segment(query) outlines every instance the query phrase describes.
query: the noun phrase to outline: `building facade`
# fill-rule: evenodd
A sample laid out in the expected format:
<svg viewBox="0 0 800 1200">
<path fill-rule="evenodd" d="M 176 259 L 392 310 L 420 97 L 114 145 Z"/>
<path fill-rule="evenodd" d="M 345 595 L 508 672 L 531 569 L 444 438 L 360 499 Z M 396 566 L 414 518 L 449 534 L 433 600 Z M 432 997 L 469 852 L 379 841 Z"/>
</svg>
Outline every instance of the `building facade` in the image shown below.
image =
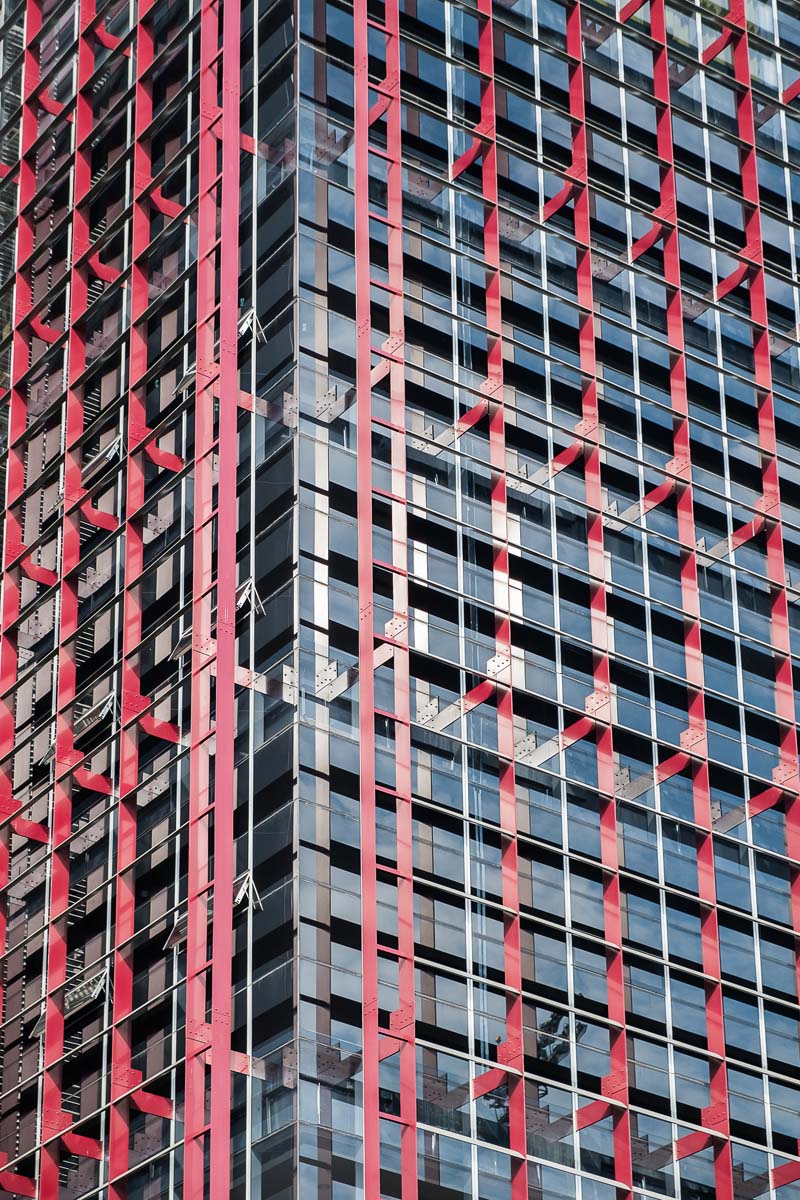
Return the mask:
<svg viewBox="0 0 800 1200">
<path fill-rule="evenodd" d="M 800 668 L 800 13 L 794 0 L 222 0 L 0 0 L 0 461 L 5 495 L 0 626 L 0 1195 L 48 1200 L 714 1200 L 800 1198 L 800 794 L 795 677 Z"/>
</svg>

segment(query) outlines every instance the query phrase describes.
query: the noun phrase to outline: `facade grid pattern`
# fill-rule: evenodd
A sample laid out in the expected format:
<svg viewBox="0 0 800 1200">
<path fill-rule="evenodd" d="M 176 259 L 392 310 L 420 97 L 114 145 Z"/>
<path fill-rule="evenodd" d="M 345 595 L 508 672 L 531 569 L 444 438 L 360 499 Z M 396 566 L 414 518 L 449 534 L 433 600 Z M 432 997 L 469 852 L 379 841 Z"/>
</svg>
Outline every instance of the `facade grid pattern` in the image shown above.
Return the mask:
<svg viewBox="0 0 800 1200">
<path fill-rule="evenodd" d="M 800 13 L 790 0 L 12 0 L 0 0 L 0 469 L 4 491 L 0 644 L 0 1198 L 115 1200 L 306 1200 L 798 1200 L 800 1190 L 800 798 L 797 721 L 800 680 Z"/>
</svg>

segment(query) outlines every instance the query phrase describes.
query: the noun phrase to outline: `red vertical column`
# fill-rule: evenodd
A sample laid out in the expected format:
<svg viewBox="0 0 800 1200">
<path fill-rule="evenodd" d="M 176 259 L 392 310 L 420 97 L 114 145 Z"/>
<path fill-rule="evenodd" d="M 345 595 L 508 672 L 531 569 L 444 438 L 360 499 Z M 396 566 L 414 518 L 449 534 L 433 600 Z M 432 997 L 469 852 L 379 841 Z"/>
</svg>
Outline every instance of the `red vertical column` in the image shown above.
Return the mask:
<svg viewBox="0 0 800 1200">
<path fill-rule="evenodd" d="M 481 73 L 481 118 L 479 131 L 481 142 L 481 175 L 485 215 L 484 244 L 486 284 L 487 378 L 481 389 L 488 403 L 493 555 L 493 581 L 497 675 L 496 692 L 500 806 L 502 883 L 504 914 L 504 970 L 506 989 L 506 1039 L 498 1048 L 498 1062 L 506 1067 L 509 1111 L 509 1145 L 512 1152 L 512 1200 L 527 1200 L 528 1192 L 523 1042 L 521 942 L 519 907 L 516 789 L 514 763 L 514 721 L 511 679 L 511 639 L 508 522 L 501 293 L 502 289 L 500 250 L 494 66 L 494 34 L 491 0 L 479 0 L 479 66 Z"/>
<path fill-rule="evenodd" d="M 392 484 L 391 488 L 393 617 L 383 631 L 393 645 L 398 937 L 398 1005 L 381 1040 L 380 1054 L 400 1053 L 401 1184 L 403 1200 L 415 1200 L 418 1190 L 416 1116 L 417 1104 L 415 1026 L 414 911 L 411 754 L 410 665 L 408 619 L 408 566 L 404 316 L 402 115 L 400 92 L 401 59 L 398 0 L 386 0 L 384 26 L 371 25 L 385 37 L 386 76 L 377 89 L 378 97 L 369 111 L 370 126 L 385 115 L 386 137 L 385 161 L 387 186 L 385 223 L 388 256 L 386 289 L 389 311 L 389 335 L 377 350 L 377 362 L 370 374 L 371 387 L 388 375 L 390 396 L 389 422 L 386 427 L 391 443 Z M 371 286 L 383 287 L 377 279 Z M 365 946 L 364 954 L 373 952 Z"/>
<path fill-rule="evenodd" d="M 671 350 L 670 385 L 674 422 L 674 458 L 671 466 L 674 474 L 678 534 L 681 550 L 681 588 L 684 617 L 684 646 L 689 698 L 689 725 L 683 740 L 691 765 L 695 824 L 697 828 L 698 885 L 701 910 L 703 969 L 706 976 L 706 1010 L 710 1079 L 710 1104 L 703 1114 L 705 1125 L 715 1133 L 715 1183 L 718 1196 L 731 1198 L 733 1185 L 731 1150 L 729 1140 L 729 1116 L 720 970 L 720 957 L 706 727 L 697 558 L 691 466 L 691 446 L 681 284 L 681 274 L 670 91 L 669 56 L 667 47 L 664 0 L 652 0 L 650 11 L 651 35 L 656 45 L 654 53 L 654 94 L 660 105 L 657 130 L 658 150 L 662 163 L 660 212 L 665 281 L 668 289 L 667 304 L 668 337 Z"/>
<path fill-rule="evenodd" d="M 219 402 L 219 453 L 217 567 L 216 747 L 214 803 L 214 906 L 211 995 L 212 1015 L 210 1200 L 228 1200 L 231 1185 L 230 1133 L 231 1087 L 232 934 L 235 799 L 234 750 L 236 719 L 234 679 L 236 662 L 236 561 L 238 434 L 237 430 L 239 385 L 238 368 L 239 226 L 240 176 L 240 5 L 234 0 L 223 5 L 221 28 L 222 51 L 218 70 L 222 108 L 220 126 L 222 164 L 220 233 Z"/>
<path fill-rule="evenodd" d="M 616 822 L 614 752 L 611 723 L 609 646 L 603 518 L 604 500 L 602 487 L 591 249 L 590 201 L 588 186 L 581 4 L 576 0 L 567 14 L 567 51 L 570 57 L 570 110 L 573 120 L 573 156 L 570 173 L 577 247 L 577 298 L 580 309 L 579 350 L 583 384 L 582 432 L 585 440 L 584 467 L 592 640 L 594 656 L 592 711 L 597 752 L 598 788 L 600 795 L 601 857 L 605 872 L 604 895 L 604 933 L 607 943 L 607 978 L 610 1049 L 610 1074 L 603 1082 L 603 1093 L 613 1102 L 615 1170 L 617 1182 L 629 1191 L 632 1186 L 630 1122 L 628 1109 L 627 1044 L 623 966 L 621 908 Z"/>
<path fill-rule="evenodd" d="M 192 631 L 187 958 L 184 1195 L 198 1200 L 205 1195 L 220 1200 L 230 1195 L 230 1143 L 234 829 L 235 782 L 234 777 L 236 631 L 236 559 L 238 434 L 237 429 L 238 369 L 239 183 L 240 125 L 239 107 L 240 9 L 236 2 L 225 6 L 222 16 L 215 0 L 203 0 L 200 19 L 200 115 L 197 234 L 197 308 L 195 398 Z M 213 880 L 209 871 L 213 849 Z M 210 905 L 213 886 L 213 924 Z"/>
<path fill-rule="evenodd" d="M 215 349 L 217 321 L 217 266 L 219 251 L 218 201 L 220 184 L 219 147 L 213 126 L 219 116 L 216 65 L 219 48 L 218 10 L 214 0 L 203 0 L 200 12 L 200 92 L 197 231 L 197 321 L 195 347 L 194 488 L 192 571 L 192 627 L 188 877 L 187 914 L 184 1150 L 184 1194 L 196 1200 L 206 1195 L 207 1067 L 210 1033 L 207 1022 L 210 823 L 214 792 L 213 767 L 214 713 L 212 703 L 212 659 L 215 654 L 212 616 L 215 580 L 214 545 L 217 513 L 214 507 L 214 456 L 218 447 L 215 405 L 219 387 L 219 373 Z"/>
<path fill-rule="evenodd" d="M 369 132 L 368 17 L 367 0 L 354 0 L 354 192 L 355 214 L 355 291 L 357 336 L 356 405 L 358 597 L 360 827 L 361 847 L 362 911 L 363 1110 L 364 1160 L 364 1194 L 369 1197 L 380 1196 L 379 1062 L 376 881 L 375 778 L 374 649 L 372 521 L 372 444 L 369 171 Z"/>
<path fill-rule="evenodd" d="M 780 729 L 780 763 L 773 773 L 774 783 L 786 801 L 787 851 L 793 861 L 791 892 L 792 921 L 795 932 L 800 934 L 800 824 L 797 727 L 795 721 L 795 694 L 792 672 L 785 557 L 783 542 L 770 342 L 756 146 L 754 102 L 750 74 L 750 60 L 745 6 L 731 1 L 728 19 L 735 26 L 732 35 L 735 82 L 739 85 L 738 132 L 742 144 L 742 190 L 746 208 L 746 258 L 748 262 L 750 313 L 753 325 L 755 378 L 758 397 L 758 435 L 762 464 L 762 497 L 760 505 L 764 518 L 771 611 L 771 638 L 775 668 L 775 709 Z M 800 942 L 796 942 L 796 973 L 800 990 Z"/>
<path fill-rule="evenodd" d="M 69 903 L 70 869 L 69 841 L 72 830 L 72 769 L 80 755 L 75 751 L 72 730 L 76 675 L 73 640 L 78 630 L 78 573 L 81 551 L 81 459 L 78 444 L 83 432 L 83 404 L 76 382 L 87 365 L 82 323 L 88 302 L 87 266 L 78 262 L 89 246 L 89 226 L 85 208 L 91 180 L 90 147 L 93 119 L 91 100 L 87 85 L 94 68 L 94 36 L 89 27 L 95 9 L 89 0 L 80 6 L 77 56 L 72 209 L 72 261 L 69 286 L 70 301 L 66 400 L 65 407 L 61 590 L 59 611 L 55 782 L 52 812 L 48 939 L 42 1104 L 42 1141 L 68 1126 L 71 1119 L 62 1109 L 61 1062 L 64 1051 L 64 988 L 67 978 L 67 910 Z M 45 1145 L 40 1162 L 39 1193 L 43 1200 L 59 1192 L 60 1141 L 56 1138 Z"/>
<path fill-rule="evenodd" d="M 133 866 L 136 855 L 137 831 L 136 797 L 139 766 L 139 716 L 148 703 L 142 692 L 134 653 L 141 640 L 142 614 L 139 580 L 143 567 L 143 536 L 140 513 L 146 495 L 142 443 L 146 433 L 145 389 L 140 381 L 147 371 L 147 337 L 144 317 L 149 303 L 146 251 L 150 241 L 151 202 L 147 191 L 152 179 L 148 133 L 153 107 L 148 75 L 153 59 L 153 40 L 149 17 L 152 7 L 150 0 L 138 0 L 135 51 L 134 136 L 132 172 L 131 270 L 129 290 L 130 316 L 127 409 L 126 415 L 124 584 L 122 630 L 121 694 L 116 861 L 116 897 L 113 963 L 113 1022 L 111 1056 L 111 1107 L 109 1129 L 109 1200 L 124 1200 L 127 1190 L 123 1177 L 129 1166 L 130 1101 L 125 1096 L 138 1080 L 132 1069 L 130 1017 L 133 1006 L 133 935 L 135 931 L 135 888 Z"/>
<path fill-rule="evenodd" d="M 16 271 L 14 292 L 14 322 L 11 389 L 9 395 L 8 455 L 6 504 L 2 628 L 2 643 L 0 647 L 0 684 L 3 700 L 0 750 L 4 757 L 12 750 L 14 739 L 14 687 L 17 671 L 17 649 L 15 637 L 8 632 L 19 614 L 22 541 L 22 525 L 16 505 L 25 485 L 25 435 L 27 424 L 27 402 L 21 379 L 29 368 L 32 336 L 26 322 L 32 300 L 30 283 L 26 273 Z M 32 148 L 38 133 L 38 107 L 33 95 L 39 80 L 38 53 L 32 45 L 41 30 L 41 13 L 38 5 L 32 0 L 26 9 L 25 40 L 22 80 L 22 110 L 20 126 L 20 152 L 18 194 L 17 263 L 29 260 L 35 242 L 31 204 L 36 189 L 35 164 Z M 9 765 L 9 777 L 4 782 L 4 806 L 10 813 L 12 777 Z"/>
<path fill-rule="evenodd" d="M 25 486 L 25 437 L 28 416 L 26 391 L 21 381 L 31 363 L 31 333 L 26 323 L 32 300 L 30 283 L 27 274 L 17 270 L 14 285 L 13 334 L 8 427 L 8 448 L 5 506 L 5 541 L 3 555 L 2 607 L 0 612 L 0 757 L 5 763 L 0 781 L 0 881 L 3 897 L 0 907 L 0 951 L 5 951 L 7 931 L 7 902 L 5 889 L 9 881 L 11 826 L 9 820 L 20 806 L 13 795 L 14 772 L 13 753 L 15 733 L 15 688 L 18 666 L 18 647 L 13 626 L 19 616 L 21 600 L 22 525 L 18 502 Z M 34 245 L 32 202 L 36 190 L 35 159 L 32 149 L 38 135 L 38 113 L 34 93 L 39 81 L 38 53 L 34 45 L 42 26 L 41 10 L 37 0 L 28 0 L 25 16 L 25 42 L 22 70 L 22 97 L 18 178 L 18 210 L 16 263 L 29 261 Z"/>
<path fill-rule="evenodd" d="M 5 510 L 5 542 L 3 550 L 2 606 L 0 613 L 0 754 L 4 764 L 0 785 L 0 881 L 3 897 L 0 907 L 0 952 L 5 952 L 7 933 L 7 888 L 10 872 L 11 819 L 20 806 L 14 794 L 15 690 L 18 667 L 17 633 L 12 628 L 19 616 L 21 605 L 21 580 L 23 569 L 22 525 L 19 499 L 25 487 L 25 438 L 28 420 L 27 395 L 23 380 L 31 362 L 33 338 L 27 319 L 32 303 L 32 292 L 28 272 L 18 270 L 18 263 L 29 261 L 34 245 L 33 201 L 36 190 L 36 159 L 33 148 L 38 136 L 38 105 L 34 95 L 40 79 L 37 41 L 42 25 L 41 9 L 37 0 L 28 0 L 25 13 L 17 203 L 18 211 L 13 316 L 13 332 L 9 404 Z M 37 1185 L 30 1181 L 26 1194 L 35 1195 Z"/>
</svg>

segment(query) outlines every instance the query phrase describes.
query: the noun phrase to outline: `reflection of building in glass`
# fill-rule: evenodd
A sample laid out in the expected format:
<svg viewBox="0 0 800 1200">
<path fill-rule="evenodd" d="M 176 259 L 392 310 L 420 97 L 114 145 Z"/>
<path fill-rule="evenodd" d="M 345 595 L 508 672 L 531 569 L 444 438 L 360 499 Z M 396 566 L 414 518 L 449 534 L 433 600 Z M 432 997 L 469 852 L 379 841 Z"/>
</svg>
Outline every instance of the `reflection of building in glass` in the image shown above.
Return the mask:
<svg viewBox="0 0 800 1200">
<path fill-rule="evenodd" d="M 0 1199 L 373 1200 L 796 1200 L 800 1196 L 799 819 L 795 673 L 800 671 L 800 323 L 799 295 L 800 18 L 793 0 L 270 0 L 8 2 L 0 20 L 0 374 L 0 451 L 5 493 L 0 649 L 0 934 L 1 974 Z"/>
</svg>

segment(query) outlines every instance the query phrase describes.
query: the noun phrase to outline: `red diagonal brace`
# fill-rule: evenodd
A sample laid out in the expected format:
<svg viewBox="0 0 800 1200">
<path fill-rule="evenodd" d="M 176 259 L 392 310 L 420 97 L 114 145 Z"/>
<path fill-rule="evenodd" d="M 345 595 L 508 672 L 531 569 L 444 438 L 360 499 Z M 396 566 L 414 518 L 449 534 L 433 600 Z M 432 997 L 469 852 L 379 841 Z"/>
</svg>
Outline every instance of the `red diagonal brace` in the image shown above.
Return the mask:
<svg viewBox="0 0 800 1200">
<path fill-rule="evenodd" d="M 121 43 L 121 39 L 112 34 L 101 24 L 94 28 L 94 35 L 100 44 L 106 48 L 112 50 L 116 49 Z"/>
<path fill-rule="evenodd" d="M 737 266 L 728 276 L 717 285 L 716 292 L 716 300 L 721 300 L 741 284 L 752 269 L 752 264 L 745 262 L 741 262 Z"/>
<path fill-rule="evenodd" d="M 657 766 L 656 771 L 656 779 L 658 783 L 664 782 L 681 772 L 687 765 L 690 760 L 689 754 L 681 751 L 673 755 Z"/>
<path fill-rule="evenodd" d="M 474 163 L 481 151 L 483 144 L 479 137 L 473 137 L 471 145 L 453 164 L 451 174 L 451 180 L 455 180 L 467 169 Z"/>
<path fill-rule="evenodd" d="M 583 716 L 565 729 L 560 735 L 560 744 L 562 748 L 566 748 L 581 740 L 591 732 L 595 726 L 594 720 L 588 716 Z"/>
<path fill-rule="evenodd" d="M 158 1094 L 141 1090 L 132 1093 L 130 1098 L 133 1105 L 141 1112 L 166 1119 L 171 1120 L 174 1114 L 171 1100 Z"/>
<path fill-rule="evenodd" d="M 783 797 L 784 793 L 781 787 L 775 786 L 771 786 L 766 789 L 749 800 L 747 806 L 749 816 L 752 817 L 756 816 L 775 806 Z"/>
<path fill-rule="evenodd" d="M 674 1144 L 674 1153 L 677 1160 L 689 1157 L 709 1147 L 713 1142 L 712 1134 L 699 1130 L 688 1134 L 676 1140 Z"/>
<path fill-rule="evenodd" d="M 567 468 L 584 452 L 585 443 L 581 440 L 577 440 L 553 457 L 550 463 L 550 470 L 552 476 Z"/>
<path fill-rule="evenodd" d="M 56 572 L 31 562 L 28 555 L 22 561 L 20 565 L 22 570 L 27 577 L 33 581 L 48 587 L 55 585 L 58 580 L 58 576 Z"/>
<path fill-rule="evenodd" d="M 156 188 L 150 194 L 150 200 L 157 210 L 170 219 L 175 218 L 183 212 L 183 206 L 164 197 L 160 188 Z"/>
<path fill-rule="evenodd" d="M 557 212 L 571 199 L 575 186 L 574 182 L 568 181 L 555 196 L 550 199 L 544 206 L 542 214 L 542 219 L 543 223 L 548 221 Z"/>
<path fill-rule="evenodd" d="M 76 768 L 73 774 L 74 779 L 77 784 L 85 789 L 109 796 L 113 794 L 113 786 L 111 780 L 107 777 L 101 774 L 91 772 L 84 768 Z"/>
<path fill-rule="evenodd" d="M 59 340 L 63 335 L 63 331 L 57 331 L 44 324 L 39 317 L 32 316 L 28 319 L 30 327 L 35 336 L 49 344 L 53 344 Z"/>
<path fill-rule="evenodd" d="M 502 1067 L 495 1067 L 474 1078 L 472 1082 L 472 1095 L 473 1099 L 477 1099 L 485 1095 L 489 1092 L 502 1085 L 507 1080 L 507 1070 Z"/>
<path fill-rule="evenodd" d="M 458 418 L 456 431 L 459 436 L 481 421 L 488 411 L 489 405 L 487 399 L 481 399 L 470 409 L 463 415 Z"/>
<path fill-rule="evenodd" d="M 146 441 L 152 435 L 152 430 L 144 425 L 130 428 L 130 447 L 131 451 L 146 443 L 142 449 L 156 466 L 176 472 L 181 471 L 185 465 L 184 460 L 178 455 L 161 449 L 154 440 Z"/>
<path fill-rule="evenodd" d="M 65 105 L 55 100 L 53 96 L 45 89 L 39 94 L 38 99 L 40 106 L 47 112 L 52 115 L 57 116 L 61 114 L 65 109 Z"/>
<path fill-rule="evenodd" d="M 733 30 L 727 26 L 715 41 L 703 52 L 702 59 L 703 63 L 707 64 L 713 61 L 729 44 L 733 35 Z"/>
<path fill-rule="evenodd" d="M 730 540 L 731 553 L 746 543 L 758 534 L 764 526 L 765 520 L 765 516 L 757 516 L 751 521 L 742 526 L 733 533 Z"/>
<path fill-rule="evenodd" d="M 77 1156 L 98 1160 L 102 1160 L 102 1143 L 96 1139 L 70 1132 L 63 1132 L 61 1141 L 66 1149 Z"/>
<path fill-rule="evenodd" d="M 86 520 L 97 528 L 113 532 L 119 527 L 119 520 L 112 514 L 107 513 L 95 507 L 87 500 L 82 504 L 81 509 L 82 513 Z"/>
<path fill-rule="evenodd" d="M 494 693 L 496 689 L 496 684 L 492 679 L 487 679 L 482 681 L 467 693 L 463 696 L 462 707 L 463 714 L 466 714 L 490 698 Z"/>
<path fill-rule="evenodd" d="M 20 817 L 12 819 L 11 827 L 17 835 L 31 841 L 33 841 L 43 844 L 48 844 L 50 840 L 50 836 L 49 831 L 46 826 Z"/>
<path fill-rule="evenodd" d="M 108 283 L 113 283 L 119 278 L 120 272 L 116 269 L 104 263 L 100 260 L 99 253 L 94 253 L 88 259 L 88 264 L 92 272 L 100 279 Z"/>
<path fill-rule="evenodd" d="M 659 221 L 655 221 L 648 232 L 638 239 L 633 245 L 630 252 L 630 261 L 634 262 L 645 253 L 662 238 L 665 231 L 665 225 Z"/>
<path fill-rule="evenodd" d="M 653 489 L 645 495 L 642 501 L 642 512 L 647 513 L 658 506 L 671 495 L 675 487 L 675 478 L 668 478 L 664 482 Z"/>
<path fill-rule="evenodd" d="M 369 111 L 368 121 L 369 125 L 373 124 L 385 114 L 391 102 L 391 96 L 384 94 L 379 94 L 378 98 L 371 107 Z"/>
<path fill-rule="evenodd" d="M 177 744 L 180 742 L 180 733 L 177 726 L 169 722 L 157 719 L 150 714 L 144 714 L 139 719 L 140 727 L 145 733 L 162 740 Z"/>
<path fill-rule="evenodd" d="M 782 103 L 786 105 L 790 104 L 796 97 L 800 95 L 800 78 L 798 78 L 785 90 L 782 96 Z"/>
<path fill-rule="evenodd" d="M 160 467 L 177 473 L 181 471 L 185 465 L 184 460 L 178 455 L 162 450 L 153 442 L 148 445 L 144 450 L 154 464 Z"/>
<path fill-rule="evenodd" d="M 620 13 L 619 20 L 623 24 L 629 20 L 633 16 L 643 7 L 647 0 L 630 0 L 622 9 Z"/>
<path fill-rule="evenodd" d="M 582 1130 L 603 1120 L 614 1113 L 614 1106 L 607 1100 L 598 1099 L 578 1109 L 576 1115 L 576 1130 Z"/>
<path fill-rule="evenodd" d="M 777 1189 L 800 1180 L 800 1162 L 786 1162 L 775 1168 L 771 1172 L 773 1188 Z"/>
<path fill-rule="evenodd" d="M 370 375 L 370 386 L 374 387 L 384 378 L 389 374 L 391 367 L 390 361 L 386 358 L 382 358 L 371 370 Z"/>
<path fill-rule="evenodd" d="M 380 1038 L 378 1052 L 379 1060 L 382 1061 L 398 1052 L 402 1047 L 404 1043 L 400 1038 L 384 1036 Z"/>
<path fill-rule="evenodd" d="M 35 1198 L 37 1192 L 36 1181 L 25 1176 L 9 1171 L 0 1171 L 0 1188 L 8 1192 L 12 1195 Z"/>
</svg>

